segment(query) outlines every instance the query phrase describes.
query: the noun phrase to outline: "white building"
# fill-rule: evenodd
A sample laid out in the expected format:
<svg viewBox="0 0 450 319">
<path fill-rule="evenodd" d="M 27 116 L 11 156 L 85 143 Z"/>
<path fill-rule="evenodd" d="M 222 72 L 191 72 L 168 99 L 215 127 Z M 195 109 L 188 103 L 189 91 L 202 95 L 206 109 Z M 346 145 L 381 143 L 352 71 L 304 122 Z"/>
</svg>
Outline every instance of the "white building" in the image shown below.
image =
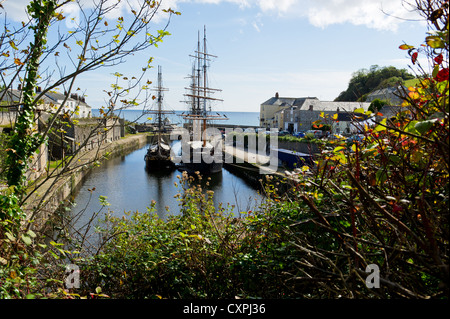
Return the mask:
<svg viewBox="0 0 450 319">
<path fill-rule="evenodd" d="M 69 96 L 60 93 L 54 92 L 46 92 L 41 100 L 41 108 L 46 111 L 52 113 L 59 109 L 64 102 L 64 105 L 61 111 L 64 113 L 68 113 L 73 118 L 87 118 L 92 116 L 92 108 L 85 102 L 85 98 L 76 94 L 72 94 Z"/>
</svg>

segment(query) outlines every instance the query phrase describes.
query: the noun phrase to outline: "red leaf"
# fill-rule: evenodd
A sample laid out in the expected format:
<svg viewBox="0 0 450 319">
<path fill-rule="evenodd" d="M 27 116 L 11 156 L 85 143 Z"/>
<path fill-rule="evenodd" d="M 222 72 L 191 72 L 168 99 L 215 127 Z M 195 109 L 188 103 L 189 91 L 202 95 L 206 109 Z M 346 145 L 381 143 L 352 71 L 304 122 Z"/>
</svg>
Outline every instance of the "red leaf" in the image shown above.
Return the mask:
<svg viewBox="0 0 450 319">
<path fill-rule="evenodd" d="M 418 56 L 418 53 L 416 52 L 415 51 L 412 55 L 411 59 L 413 64 L 415 64 Z"/>
<path fill-rule="evenodd" d="M 440 65 L 443 61 L 443 57 L 441 53 L 440 55 L 439 55 L 436 57 L 434 59 L 435 62 Z"/>
<path fill-rule="evenodd" d="M 437 74 L 435 78 L 437 80 L 435 81 L 441 82 L 449 79 L 449 69 L 447 68 L 443 68 L 445 69 L 441 69 Z"/>
</svg>

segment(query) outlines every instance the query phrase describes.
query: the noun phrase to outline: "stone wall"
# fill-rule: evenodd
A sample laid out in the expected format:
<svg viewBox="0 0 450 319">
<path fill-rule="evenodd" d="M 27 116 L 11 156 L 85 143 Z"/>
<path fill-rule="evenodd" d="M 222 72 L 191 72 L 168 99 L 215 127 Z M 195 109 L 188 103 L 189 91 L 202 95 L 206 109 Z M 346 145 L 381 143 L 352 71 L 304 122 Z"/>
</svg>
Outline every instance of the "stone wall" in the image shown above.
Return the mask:
<svg viewBox="0 0 450 319">
<path fill-rule="evenodd" d="M 320 153 L 319 146 L 315 143 L 295 142 L 281 141 L 279 139 L 278 144 L 278 148 L 283 149 L 285 149 L 299 152 L 307 154 L 315 154 Z"/>
<path fill-rule="evenodd" d="M 30 196 L 25 207 L 28 219 L 32 219 L 36 221 L 35 228 L 40 229 L 44 227 L 47 220 L 52 217 L 55 211 L 63 204 L 69 200 L 74 193 L 78 190 L 87 175 L 93 167 L 92 162 L 96 158 L 104 156 L 108 152 L 110 158 L 125 155 L 145 146 L 147 143 L 147 135 L 132 135 L 114 142 L 106 144 L 98 149 L 98 155 L 96 148 L 79 156 L 81 161 L 76 160 L 72 162 L 79 167 L 71 172 L 69 176 L 59 179 L 55 184 L 54 179 L 50 179 L 43 184 L 39 189 Z M 41 203 L 43 203 L 39 210 L 35 208 Z M 87 165 L 80 165 L 80 161 L 85 163 Z"/>
</svg>

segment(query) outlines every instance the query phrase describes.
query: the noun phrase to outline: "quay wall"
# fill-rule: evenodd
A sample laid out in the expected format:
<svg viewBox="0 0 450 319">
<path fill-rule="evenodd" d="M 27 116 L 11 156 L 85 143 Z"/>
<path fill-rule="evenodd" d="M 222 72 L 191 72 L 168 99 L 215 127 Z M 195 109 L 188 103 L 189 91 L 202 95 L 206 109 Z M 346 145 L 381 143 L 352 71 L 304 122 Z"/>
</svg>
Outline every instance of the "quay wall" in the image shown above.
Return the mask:
<svg viewBox="0 0 450 319">
<path fill-rule="evenodd" d="M 296 142 L 282 141 L 278 140 L 278 148 L 299 152 L 312 155 L 315 154 L 320 153 L 320 150 L 317 144 L 315 143 Z"/>
<path fill-rule="evenodd" d="M 93 163 L 96 159 L 103 158 L 104 162 L 104 156 L 109 153 L 108 158 L 126 155 L 145 146 L 148 142 L 148 136 L 143 134 L 131 135 L 116 141 L 102 145 L 99 149 L 91 150 L 79 155 L 78 159 L 72 162 L 78 167 L 73 169 L 68 175 L 57 180 L 53 179 L 49 179 L 33 193 L 27 201 L 25 207 L 25 211 L 27 215 L 27 220 L 33 219 L 35 222 L 34 228 L 39 229 L 44 228 L 46 223 L 62 205 L 72 198 L 73 194 L 79 189 L 87 176 L 91 171 L 94 166 Z"/>
</svg>

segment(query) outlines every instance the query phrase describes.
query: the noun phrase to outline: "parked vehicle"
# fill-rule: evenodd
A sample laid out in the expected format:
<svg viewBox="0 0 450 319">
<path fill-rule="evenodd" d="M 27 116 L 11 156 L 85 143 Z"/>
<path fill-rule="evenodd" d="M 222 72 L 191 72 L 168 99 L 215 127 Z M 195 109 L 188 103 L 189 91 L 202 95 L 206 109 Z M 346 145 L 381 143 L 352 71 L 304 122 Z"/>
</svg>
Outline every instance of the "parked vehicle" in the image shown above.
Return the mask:
<svg viewBox="0 0 450 319">
<path fill-rule="evenodd" d="M 343 140 L 347 139 L 343 136 L 339 134 L 332 134 L 328 136 L 328 139 L 331 140 Z"/>
<path fill-rule="evenodd" d="M 305 133 L 303 132 L 296 132 L 293 136 L 300 138 L 303 138 L 305 135 Z"/>
<path fill-rule="evenodd" d="M 353 135 L 347 138 L 346 142 L 348 143 L 359 142 L 363 141 L 364 137 L 364 135 L 362 134 L 357 134 Z"/>
<path fill-rule="evenodd" d="M 278 135 L 281 136 L 289 135 L 291 133 L 288 131 L 283 131 L 285 130 L 278 132 Z"/>
<path fill-rule="evenodd" d="M 309 134 L 313 134 L 314 136 L 314 138 L 321 138 L 323 135 L 323 131 L 319 130 L 309 130 L 305 132 L 305 135 Z"/>
</svg>

